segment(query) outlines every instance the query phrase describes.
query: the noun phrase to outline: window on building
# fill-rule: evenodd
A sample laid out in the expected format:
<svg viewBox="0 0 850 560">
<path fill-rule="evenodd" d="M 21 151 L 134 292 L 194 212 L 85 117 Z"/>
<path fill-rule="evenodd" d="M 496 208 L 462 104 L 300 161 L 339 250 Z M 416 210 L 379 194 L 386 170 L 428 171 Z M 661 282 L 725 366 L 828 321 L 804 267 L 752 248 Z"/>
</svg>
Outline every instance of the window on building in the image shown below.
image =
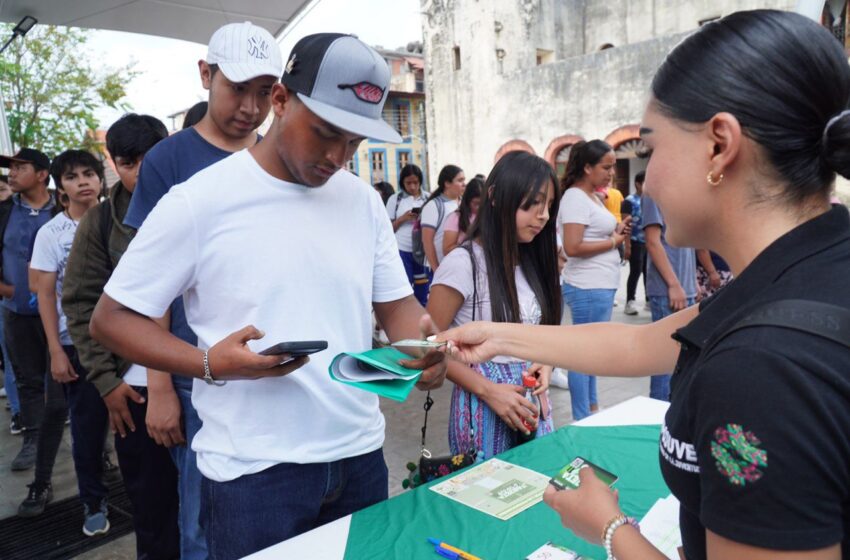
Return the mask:
<svg viewBox="0 0 850 560">
<path fill-rule="evenodd" d="M 397 152 L 398 170 L 399 174 L 403 167 L 411 163 L 410 158 L 410 152 L 402 151 Z"/>
<path fill-rule="evenodd" d="M 453 70 L 458 71 L 461 67 L 461 55 L 459 46 L 455 46 L 453 49 Z"/>
<path fill-rule="evenodd" d="M 385 166 L 384 151 L 373 151 L 371 154 L 371 183 L 373 184 L 385 180 Z"/>
<path fill-rule="evenodd" d="M 356 152 L 353 158 L 348 161 L 346 165 L 346 169 L 353 174 L 357 175 L 356 164 L 355 159 L 357 156 Z"/>
<path fill-rule="evenodd" d="M 542 49 L 536 49 L 536 63 L 539 67 L 539 65 L 547 64 L 553 62 L 555 58 L 554 51 L 550 50 Z"/>
<path fill-rule="evenodd" d="M 411 136 L 410 117 L 410 105 L 407 103 L 399 103 L 393 107 L 393 122 L 395 128 L 403 138 Z"/>
<path fill-rule="evenodd" d="M 836 10 L 832 10 L 832 2 L 826 2 L 822 14 L 821 22 L 823 26 L 827 28 L 846 49 L 850 46 L 850 26 L 847 25 L 848 19 L 848 11 L 850 11 L 850 5 L 843 3 L 841 9 L 835 6 Z"/>
</svg>

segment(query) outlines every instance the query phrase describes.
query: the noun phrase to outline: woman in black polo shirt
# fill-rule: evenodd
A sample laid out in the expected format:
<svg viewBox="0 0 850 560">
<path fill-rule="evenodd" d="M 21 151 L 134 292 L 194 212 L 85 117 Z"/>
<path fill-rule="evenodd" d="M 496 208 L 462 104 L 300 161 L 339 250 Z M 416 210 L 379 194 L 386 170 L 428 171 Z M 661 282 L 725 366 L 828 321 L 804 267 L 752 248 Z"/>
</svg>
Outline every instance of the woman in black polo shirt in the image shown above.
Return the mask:
<svg viewBox="0 0 850 560">
<path fill-rule="evenodd" d="M 728 262 L 737 280 L 701 304 L 646 326 L 611 324 L 552 327 L 475 323 L 440 334 L 461 361 L 478 362 L 500 354 L 607 376 L 642 376 L 674 369 L 671 404 L 662 432 L 659 463 L 666 482 L 681 503 L 681 530 L 687 559 L 850 559 L 850 348 L 845 344 L 797 329 L 764 325 L 729 331 L 756 308 L 776 310 L 788 299 L 830 304 L 845 314 L 850 307 L 850 221 L 846 208 L 828 204 L 835 173 L 850 177 L 850 68 L 841 44 L 824 28 L 797 14 L 767 10 L 736 13 L 701 28 L 672 51 L 655 76 L 640 134 L 653 151 L 646 173 L 645 189 L 664 211 L 670 244 L 713 250 Z M 584 470 L 580 490 L 557 492 L 551 487 L 543 498 L 579 536 L 606 546 L 619 560 L 664 558 L 621 515 L 616 494 Z M 791 322 L 835 326 L 835 315 L 789 313 Z M 619 340 L 625 353 L 610 353 L 609 340 Z"/>
</svg>

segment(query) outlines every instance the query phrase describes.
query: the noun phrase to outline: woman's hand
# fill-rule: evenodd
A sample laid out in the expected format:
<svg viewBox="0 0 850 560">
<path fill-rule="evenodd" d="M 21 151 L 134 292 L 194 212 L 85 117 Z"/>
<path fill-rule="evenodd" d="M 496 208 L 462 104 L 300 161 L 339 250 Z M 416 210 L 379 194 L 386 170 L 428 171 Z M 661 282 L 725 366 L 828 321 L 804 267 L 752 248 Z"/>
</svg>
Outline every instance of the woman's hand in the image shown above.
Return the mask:
<svg viewBox="0 0 850 560">
<path fill-rule="evenodd" d="M 543 501 L 560 515 L 562 524 L 584 540 L 597 545 L 601 544 L 602 533 L 609 521 L 621 514 L 618 502 L 617 492 L 612 490 L 594 474 L 592 468 L 586 467 L 579 471 L 580 484 L 578 489 L 572 490 L 559 490 L 549 484 L 543 496 Z"/>
<path fill-rule="evenodd" d="M 533 394 L 537 396 L 544 393 L 548 390 L 553 369 L 552 367 L 537 363 L 533 363 L 528 369 L 526 373 L 536 378 L 538 382 Z"/>
<path fill-rule="evenodd" d="M 50 370 L 52 378 L 57 382 L 62 384 L 74 382 L 78 380 L 78 376 L 75 371 L 68 357 L 62 349 L 54 352 L 50 352 Z"/>
<path fill-rule="evenodd" d="M 495 336 L 499 326 L 495 323 L 482 321 L 476 321 L 462 326 L 444 331 L 428 339 L 440 342 L 447 342 L 447 352 L 456 360 L 469 364 L 481 363 L 503 353 L 500 342 Z"/>
<path fill-rule="evenodd" d="M 523 396 L 524 388 L 516 385 L 494 383 L 490 382 L 481 397 L 483 401 L 497 414 L 508 427 L 514 430 L 520 430 L 526 434 L 529 433 L 523 425 L 522 419 L 527 420 L 528 424 L 536 429 L 538 411 L 537 407 Z"/>
</svg>

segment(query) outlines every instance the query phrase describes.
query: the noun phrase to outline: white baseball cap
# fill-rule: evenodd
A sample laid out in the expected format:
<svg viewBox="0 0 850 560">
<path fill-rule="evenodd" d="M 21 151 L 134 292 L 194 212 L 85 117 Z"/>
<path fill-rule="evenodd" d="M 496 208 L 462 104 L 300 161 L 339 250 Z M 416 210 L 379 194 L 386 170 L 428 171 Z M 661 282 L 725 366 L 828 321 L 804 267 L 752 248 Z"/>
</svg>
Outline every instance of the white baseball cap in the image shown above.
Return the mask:
<svg viewBox="0 0 850 560">
<path fill-rule="evenodd" d="M 279 79 L 283 71 L 282 59 L 279 46 L 273 36 L 265 29 L 247 22 L 228 24 L 218 29 L 210 39 L 206 61 L 209 65 L 216 64 L 228 80 L 238 83 L 248 81 L 259 76 L 272 76 Z"/>
</svg>

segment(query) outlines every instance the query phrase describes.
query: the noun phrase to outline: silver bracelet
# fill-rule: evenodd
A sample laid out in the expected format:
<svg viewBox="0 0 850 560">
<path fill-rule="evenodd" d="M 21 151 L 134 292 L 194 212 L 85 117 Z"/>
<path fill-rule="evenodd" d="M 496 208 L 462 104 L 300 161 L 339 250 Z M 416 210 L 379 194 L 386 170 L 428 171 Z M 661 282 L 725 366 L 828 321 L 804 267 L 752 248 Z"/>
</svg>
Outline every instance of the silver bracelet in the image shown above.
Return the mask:
<svg viewBox="0 0 850 560">
<path fill-rule="evenodd" d="M 217 380 L 213 378 L 210 368 L 209 363 L 208 351 L 204 351 L 203 357 L 203 361 L 204 373 L 203 379 L 208 385 L 221 386 L 225 385 L 226 381 L 221 380 Z"/>
<path fill-rule="evenodd" d="M 615 531 L 622 526 L 627 524 L 632 526 L 640 532 L 640 528 L 636 519 L 632 517 L 627 517 L 621 514 L 609 521 L 609 522 L 606 526 L 602 536 L 602 543 L 607 556 L 607 560 L 615 560 L 613 553 L 613 546 L 612 542 Z"/>
</svg>

